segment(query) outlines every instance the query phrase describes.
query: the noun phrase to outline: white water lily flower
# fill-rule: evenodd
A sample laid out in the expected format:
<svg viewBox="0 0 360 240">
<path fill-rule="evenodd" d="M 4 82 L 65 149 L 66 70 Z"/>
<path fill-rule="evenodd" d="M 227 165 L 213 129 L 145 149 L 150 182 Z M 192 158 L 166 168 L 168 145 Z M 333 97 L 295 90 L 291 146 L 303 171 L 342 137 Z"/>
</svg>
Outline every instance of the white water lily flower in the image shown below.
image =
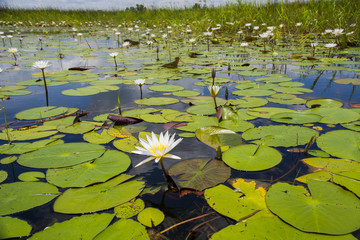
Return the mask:
<svg viewBox="0 0 360 240">
<path fill-rule="evenodd" d="M 51 65 L 50 63 L 49 65 L 49 61 L 45 60 L 42 60 L 34 62 L 32 66 L 35 68 L 41 69 L 41 70 L 46 68 L 47 67 Z"/>
<path fill-rule="evenodd" d="M 221 86 L 211 85 L 213 86 L 208 86 L 208 89 L 212 97 L 214 98 L 218 95 L 221 88 Z"/>
<path fill-rule="evenodd" d="M 135 82 L 134 83 L 140 86 L 144 85 L 145 83 L 145 79 L 137 79 L 133 81 Z"/>
<path fill-rule="evenodd" d="M 204 32 L 203 34 L 206 36 L 211 36 L 212 34 L 212 32 Z"/>
<path fill-rule="evenodd" d="M 334 29 L 332 33 L 336 36 L 338 36 L 342 34 L 344 34 L 344 29 Z"/>
<path fill-rule="evenodd" d="M 155 159 L 156 164 L 157 163 L 163 158 L 181 159 L 180 157 L 167 153 L 169 152 L 182 141 L 182 138 L 180 138 L 175 141 L 175 134 L 174 134 L 170 137 L 168 130 L 165 134 L 161 133 L 160 134 L 159 138 L 156 136 L 154 132 L 151 133 L 151 137 L 147 135 L 147 141 L 143 139 L 140 138 L 139 141 L 142 146 L 142 147 L 135 146 L 137 150 L 133 150 L 132 153 L 140 154 L 149 156 L 149 157 L 142 161 L 134 167 L 137 167 Z"/>
<path fill-rule="evenodd" d="M 9 48 L 8 50 L 9 52 L 14 54 L 14 53 L 18 52 L 18 49 L 16 48 Z"/>
<path fill-rule="evenodd" d="M 318 46 L 318 42 L 312 42 L 314 43 L 310 43 L 311 47 L 314 47 Z"/>
<path fill-rule="evenodd" d="M 191 43 L 193 43 L 197 40 L 194 38 L 193 38 L 189 39 L 190 44 Z"/>
<path fill-rule="evenodd" d="M 333 48 L 337 46 L 337 44 L 335 43 L 330 43 L 323 45 L 327 48 Z"/>
<path fill-rule="evenodd" d="M 242 47 L 245 47 L 249 45 L 247 42 L 243 42 L 239 45 Z"/>
<path fill-rule="evenodd" d="M 114 53 L 109 53 L 110 56 L 114 58 L 120 53 L 117 52 L 112 52 Z"/>
<path fill-rule="evenodd" d="M 2 67 L 1 69 L 0 67 L 0 74 L 3 70 Z"/>
<path fill-rule="evenodd" d="M 268 32 L 265 32 L 258 35 L 260 36 L 258 37 L 265 38 L 269 37 L 269 33 Z"/>
</svg>

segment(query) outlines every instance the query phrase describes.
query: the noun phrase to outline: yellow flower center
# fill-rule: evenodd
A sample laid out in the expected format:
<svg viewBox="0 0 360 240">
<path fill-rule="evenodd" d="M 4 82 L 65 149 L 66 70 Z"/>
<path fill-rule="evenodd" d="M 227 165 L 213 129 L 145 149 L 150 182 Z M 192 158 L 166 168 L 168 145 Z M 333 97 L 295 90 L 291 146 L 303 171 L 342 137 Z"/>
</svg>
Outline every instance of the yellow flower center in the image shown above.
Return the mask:
<svg viewBox="0 0 360 240">
<path fill-rule="evenodd" d="M 163 144 L 158 144 L 160 145 L 155 146 L 150 149 L 149 150 L 157 156 L 159 156 L 157 152 L 156 151 L 157 148 L 160 152 L 168 146 Z"/>
</svg>

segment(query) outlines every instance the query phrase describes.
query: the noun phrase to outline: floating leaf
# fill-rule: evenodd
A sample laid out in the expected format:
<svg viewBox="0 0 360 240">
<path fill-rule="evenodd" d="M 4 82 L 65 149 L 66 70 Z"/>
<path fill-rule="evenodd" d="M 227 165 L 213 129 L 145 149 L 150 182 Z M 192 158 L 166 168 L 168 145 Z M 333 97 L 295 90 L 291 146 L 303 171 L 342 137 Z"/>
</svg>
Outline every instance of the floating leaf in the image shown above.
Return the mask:
<svg viewBox="0 0 360 240">
<path fill-rule="evenodd" d="M 353 122 L 352 122 L 341 124 L 343 127 L 348 129 L 360 132 L 360 121 L 355 121 Z"/>
<path fill-rule="evenodd" d="M 230 99 L 229 102 L 230 104 L 235 105 L 236 105 L 237 108 L 250 108 L 263 106 L 267 104 L 268 102 L 267 100 L 263 98 L 251 97 L 245 97 L 247 96 L 237 99 Z"/>
<path fill-rule="evenodd" d="M 0 217 L 0 239 L 5 239 L 19 237 L 24 237 L 30 235 L 32 228 L 26 221 L 15 218 L 9 217 Z"/>
<path fill-rule="evenodd" d="M 243 217 L 252 214 L 256 211 L 261 211 L 258 214 L 262 216 L 272 215 L 268 209 L 265 203 L 265 196 L 266 192 L 264 188 L 260 187 L 256 189 L 255 186 L 256 185 L 254 181 L 248 182 L 242 179 L 236 179 L 233 184 L 234 190 L 222 184 L 212 188 L 206 189 L 204 195 L 207 202 L 213 209 L 221 214 L 238 221 Z"/>
<path fill-rule="evenodd" d="M 62 167 L 71 166 L 88 161 L 96 158 L 100 156 L 105 152 L 105 148 L 100 145 L 88 143 L 66 143 L 64 144 L 47 146 L 33 152 L 24 154 L 19 157 L 18 162 L 21 165 L 34 168 L 55 168 Z"/>
<path fill-rule="evenodd" d="M 137 218 L 139 222 L 148 227 L 154 227 L 162 223 L 165 217 L 164 214 L 158 209 L 149 207 L 147 208 L 146 208 L 142 211 L 139 213 Z"/>
<path fill-rule="evenodd" d="M 250 129 L 244 132 L 241 136 L 246 140 L 250 140 L 261 139 L 255 142 L 270 146 L 279 146 L 288 147 L 302 145 L 309 143 L 312 138 L 318 136 L 318 132 L 314 130 L 309 128 L 296 126 L 277 125 L 265 126 Z"/>
<path fill-rule="evenodd" d="M 235 132 L 243 132 L 251 128 L 254 128 L 254 125 L 251 123 L 246 121 L 240 120 L 235 121 L 231 120 L 224 120 L 219 123 L 220 128 L 221 127 L 224 128 L 229 129 Z"/>
<path fill-rule="evenodd" d="M 256 217 L 256 215 L 250 218 L 245 221 L 240 222 L 235 225 L 231 225 L 223 229 L 211 236 L 210 240 L 237 239 L 250 239 L 254 240 L 259 239 L 273 239 L 282 240 L 295 239 L 318 240 L 355 240 L 356 238 L 350 234 L 338 236 L 309 233 L 303 232 L 285 223 L 275 216 Z"/>
<path fill-rule="evenodd" d="M 130 219 L 120 219 L 120 220 L 111 225 L 102 232 L 97 236 L 93 239 L 96 240 L 116 240 L 120 239 L 143 240 L 150 240 L 150 238 L 147 233 L 146 228 L 138 222 L 135 221 Z"/>
<path fill-rule="evenodd" d="M 118 206 L 114 208 L 114 212 L 116 213 L 116 217 L 121 218 L 128 218 L 132 217 L 136 215 L 140 212 L 145 208 L 145 203 L 140 199 L 133 199 L 130 201 L 125 203 Z"/>
<path fill-rule="evenodd" d="M 6 180 L 8 176 L 8 173 L 6 171 L 2 170 L 0 170 L 0 183 Z"/>
<path fill-rule="evenodd" d="M 332 124 L 345 123 L 352 122 L 358 120 L 360 116 L 360 114 L 350 109 L 336 108 L 324 107 L 320 107 L 322 108 L 316 108 L 310 109 L 303 111 L 303 113 L 307 113 L 316 114 L 322 116 L 322 117 L 319 122 L 322 123 Z"/>
<path fill-rule="evenodd" d="M 335 79 L 334 82 L 340 84 L 345 84 L 345 85 L 349 84 L 356 85 L 360 85 L 360 79 L 358 78 L 344 78 L 342 79 Z"/>
<path fill-rule="evenodd" d="M 196 136 L 200 141 L 213 148 L 216 149 L 219 147 L 230 146 L 230 147 L 235 146 L 242 144 L 242 139 L 240 135 L 235 132 L 231 130 L 216 126 L 208 126 L 206 127 L 200 128 L 195 131 Z"/>
<path fill-rule="evenodd" d="M 303 186 L 293 186 L 286 183 L 275 183 L 268 191 L 266 198 L 266 203 L 270 210 L 286 222 L 303 231 L 338 235 L 350 233 L 360 228 L 360 200 L 352 193 L 343 189 L 340 187 L 331 183 L 318 180 L 308 180 L 309 193 Z"/>
<path fill-rule="evenodd" d="M 147 98 L 135 100 L 135 104 L 136 103 L 140 105 L 166 105 L 173 104 L 179 102 L 179 100 L 174 98 L 160 97 L 154 97 L 150 98 Z"/>
<path fill-rule="evenodd" d="M 18 119 L 25 120 L 31 120 L 47 118 L 63 114 L 67 112 L 69 108 L 63 107 L 47 106 L 49 107 L 41 107 L 28 109 L 21 112 L 17 113 L 15 117 Z"/>
<path fill-rule="evenodd" d="M 268 96 L 276 93 L 275 91 L 264 89 L 253 88 L 253 89 L 238 90 L 233 92 L 232 93 L 232 94 L 240 96 L 256 97 L 259 96 Z"/>
<path fill-rule="evenodd" d="M 18 158 L 19 157 L 13 156 L 8 156 L 10 157 L 6 157 L 0 160 L 0 163 L 3 164 L 9 164 L 16 161 Z"/>
<path fill-rule="evenodd" d="M 292 124 L 299 124 L 314 123 L 319 121 L 322 117 L 318 115 L 314 114 L 305 113 L 301 112 L 292 112 L 290 113 L 281 113 L 275 114 L 270 117 L 270 120 L 277 122 Z"/>
<path fill-rule="evenodd" d="M 93 183 L 104 182 L 113 177 L 125 171 L 130 166 L 131 162 L 129 157 L 125 154 L 121 152 L 114 150 L 108 150 L 103 155 L 92 162 L 88 162 L 69 167 L 64 168 L 48 169 L 46 174 L 46 178 L 48 182 L 60 187 L 64 188 L 69 187 L 84 187 L 93 184 Z"/>
<path fill-rule="evenodd" d="M 135 146 L 139 144 L 138 141 L 138 139 L 132 136 L 123 139 L 117 140 L 113 142 L 114 147 L 115 147 L 120 150 L 126 152 L 130 153 L 134 150 L 136 150 L 135 147 Z"/>
<path fill-rule="evenodd" d="M 271 168 L 275 166 L 281 162 L 282 158 L 282 154 L 275 149 L 262 145 L 257 145 L 249 144 L 245 145 L 241 145 L 236 147 L 233 147 L 223 153 L 223 161 L 232 168 L 235 169 L 245 171 L 259 171 Z"/>
<path fill-rule="evenodd" d="M 264 118 L 269 118 L 273 115 L 278 114 L 276 113 L 291 112 L 297 112 L 291 109 L 282 108 L 268 107 L 262 107 L 258 108 L 248 109 L 246 113 L 252 116 Z"/>
<path fill-rule="evenodd" d="M 83 188 L 71 188 L 65 191 L 54 203 L 54 211 L 56 212 L 72 214 L 94 212 L 108 209 L 126 202 L 137 196 L 141 192 L 144 187 L 144 182 L 140 180 L 134 180 L 125 182 L 133 176 L 122 174 L 106 182 Z"/>
<path fill-rule="evenodd" d="M 167 84 L 163 85 L 155 85 L 149 86 L 149 89 L 155 91 L 166 92 L 170 92 L 179 91 L 184 89 L 184 87 L 178 85 L 174 85 Z"/>
<path fill-rule="evenodd" d="M 205 104 L 195 105 L 188 108 L 186 109 L 187 113 L 199 115 L 211 115 L 216 113 L 216 111 L 214 103 L 208 103 L 210 104 Z"/>
<path fill-rule="evenodd" d="M 75 239 L 90 240 L 92 239 L 106 228 L 110 223 L 114 216 L 113 214 L 104 213 L 100 214 L 96 214 L 85 215 L 74 217 L 69 220 L 60 223 L 56 223 L 53 225 L 44 229 L 43 231 L 35 233 L 29 240 L 47 240 L 70 239 Z"/>
<path fill-rule="evenodd" d="M 57 126 L 57 130 L 63 133 L 74 134 L 83 134 L 92 131 L 95 127 L 95 125 L 91 123 L 85 122 L 78 122 L 74 124 L 66 126 L 62 125 Z"/>
<path fill-rule="evenodd" d="M 221 161 L 214 160 L 202 158 L 197 158 L 195 159 L 185 160 L 177 163 L 169 169 L 169 173 L 172 177 L 178 186 L 182 188 L 186 188 L 195 189 L 200 191 L 217 185 L 224 182 L 230 177 L 231 169 L 228 167 Z"/>
<path fill-rule="evenodd" d="M 0 206 L 0 215 L 6 215 L 23 211 L 42 205 L 48 202 L 57 197 L 60 193 L 56 187 L 50 184 L 41 182 L 17 182 L 13 183 L 0 185 L 0 200 L 2 204 Z"/>
<path fill-rule="evenodd" d="M 10 130 L 10 128 L 8 134 L 9 132 L 10 140 L 13 141 L 21 141 L 30 140 L 48 137 L 58 133 L 58 131 L 54 130 L 54 127 L 50 126 L 40 126 L 38 127 L 31 128 L 24 130 Z M 0 139 L 4 140 L 8 140 L 8 136 L 7 131 L 5 128 L 0 134 Z"/>
<path fill-rule="evenodd" d="M 306 106 L 309 108 L 323 107 L 330 108 L 334 108 L 338 107 L 338 108 L 342 107 L 343 103 L 339 101 L 331 99 L 311 99 L 313 100 L 309 100 L 306 102 Z"/>
<path fill-rule="evenodd" d="M 115 136 L 113 136 L 109 135 L 108 130 L 109 129 L 103 129 L 101 133 L 100 134 L 95 131 L 88 132 L 83 135 L 83 139 L 88 142 L 96 144 L 105 144 L 110 142 L 115 139 Z"/>
<path fill-rule="evenodd" d="M 189 123 L 185 126 L 177 127 L 175 128 L 177 129 L 185 131 L 195 132 L 197 129 L 208 126 L 215 126 L 218 124 L 218 120 L 216 117 L 198 116 L 193 116 L 193 120 L 195 121 Z"/>
<path fill-rule="evenodd" d="M 200 93 L 196 91 L 190 90 L 183 90 L 181 91 L 176 91 L 172 93 L 174 96 L 185 97 L 189 97 L 196 96 L 200 95 Z"/>
<path fill-rule="evenodd" d="M 341 158 L 355 160 L 360 162 L 360 151 L 359 147 L 360 143 L 360 133 L 349 130 L 335 130 L 337 131 L 332 131 L 322 135 L 316 141 L 319 148 L 328 153 L 334 156 Z"/>
<path fill-rule="evenodd" d="M 19 175 L 18 178 L 19 180 L 29 182 L 35 182 L 41 180 L 38 178 L 45 178 L 45 174 L 42 172 L 38 172 L 32 171 L 30 172 L 25 172 Z"/>
</svg>

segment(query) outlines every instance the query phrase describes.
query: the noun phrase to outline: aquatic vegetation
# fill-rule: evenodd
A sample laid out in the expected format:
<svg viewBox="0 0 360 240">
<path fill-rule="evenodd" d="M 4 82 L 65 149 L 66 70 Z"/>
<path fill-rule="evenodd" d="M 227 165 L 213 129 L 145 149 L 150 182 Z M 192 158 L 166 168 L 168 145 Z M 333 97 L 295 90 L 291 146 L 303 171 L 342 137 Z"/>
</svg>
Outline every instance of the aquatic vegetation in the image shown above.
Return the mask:
<svg viewBox="0 0 360 240">
<path fill-rule="evenodd" d="M 359 11 L 356 1 L 345 0 L 333 1 L 314 1 L 260 5 L 240 3 L 217 8 L 206 7 L 178 9 L 148 9 L 141 11 L 77 11 L 2 9 L 0 20 L 2 44 L 0 63 L 0 96 L 3 113 L 0 117 L 0 155 L 0 199 L 0 225 L 7 228 L 0 237 L 59 238 L 120 239 L 140 238 L 145 239 L 248 239 L 277 239 L 281 236 L 297 239 L 359 239 L 360 220 L 359 112 L 359 29 L 357 18 Z M 43 88 L 49 89 L 52 106 L 41 104 Z M 36 219 L 39 214 L 46 214 L 40 222 Z M 84 232 L 85 226 L 91 226 L 91 231 Z"/>
</svg>

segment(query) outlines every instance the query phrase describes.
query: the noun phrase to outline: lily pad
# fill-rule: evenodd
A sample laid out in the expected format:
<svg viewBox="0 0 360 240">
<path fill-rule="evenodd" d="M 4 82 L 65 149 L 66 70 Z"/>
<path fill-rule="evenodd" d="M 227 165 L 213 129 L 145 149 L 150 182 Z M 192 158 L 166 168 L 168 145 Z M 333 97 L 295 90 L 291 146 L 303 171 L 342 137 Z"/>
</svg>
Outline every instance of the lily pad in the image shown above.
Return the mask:
<svg viewBox="0 0 360 240">
<path fill-rule="evenodd" d="M 232 92 L 232 94 L 240 96 L 256 97 L 261 96 L 267 96 L 275 94 L 277 92 L 270 90 L 266 89 L 262 89 L 255 88 L 251 89 L 239 90 Z"/>
<path fill-rule="evenodd" d="M 172 93 L 174 96 L 185 97 L 189 97 L 196 96 L 200 95 L 200 93 L 196 91 L 190 90 L 183 90 L 181 91 L 176 91 Z"/>
<path fill-rule="evenodd" d="M 113 142 L 114 147 L 115 147 L 119 150 L 130 153 L 134 150 L 135 150 L 135 146 L 139 144 L 139 143 L 138 139 L 132 136 L 123 139 L 117 140 Z"/>
<path fill-rule="evenodd" d="M 46 174 L 46 178 L 48 182 L 60 187 L 64 188 L 69 187 L 84 187 L 93 184 L 93 183 L 104 182 L 113 177 L 125 171 L 129 167 L 131 162 L 129 157 L 125 154 L 121 152 L 114 150 L 109 150 L 103 155 L 92 162 L 88 162 L 69 167 L 64 168 L 48 169 Z"/>
<path fill-rule="evenodd" d="M 6 215 L 15 213 L 27 210 L 35 207 L 40 206 L 48 202 L 57 197 L 60 193 L 56 187 L 50 184 L 41 182 L 16 182 L 14 183 L 4 184 L 0 186 L 0 199 L 2 204 L 0 206 L 0 215 Z"/>
<path fill-rule="evenodd" d="M 308 108 L 321 107 L 331 108 L 342 107 L 343 103 L 339 101 L 331 99 L 311 99 L 313 100 L 308 100 L 306 103 L 306 105 Z"/>
<path fill-rule="evenodd" d="M 247 145 L 242 145 L 230 148 L 230 149 L 224 152 L 223 157 L 223 161 L 232 168 L 237 170 L 248 171 L 259 171 L 271 168 L 275 166 L 281 162 L 282 156 L 280 152 L 275 149 L 263 145 L 245 144 Z"/>
<path fill-rule="evenodd" d="M 237 99 L 230 99 L 229 101 L 232 105 L 236 105 L 237 108 L 247 108 L 260 107 L 265 105 L 269 102 L 267 100 L 263 98 L 251 97 L 245 97 L 247 96 Z"/>
<path fill-rule="evenodd" d="M 295 110 L 283 108 L 269 107 L 261 107 L 257 108 L 249 109 L 246 113 L 249 115 L 257 117 L 265 118 L 269 118 L 273 115 L 278 114 L 276 113 L 292 112 L 296 112 Z"/>
<path fill-rule="evenodd" d="M 174 98 L 160 97 L 154 97 L 150 98 L 147 98 L 135 100 L 135 104 L 136 103 L 140 105 L 166 105 L 173 104 L 179 102 L 179 100 Z"/>
<path fill-rule="evenodd" d="M 216 126 L 208 126 L 206 127 L 200 128 L 195 131 L 196 136 L 200 141 L 213 148 L 216 149 L 219 147 L 230 146 L 230 147 L 235 146 L 242 144 L 242 139 L 240 135 L 235 132 L 231 130 Z"/>
<path fill-rule="evenodd" d="M 202 116 L 196 115 L 198 116 L 193 116 L 193 121 L 188 123 L 186 126 L 176 127 L 176 129 L 182 130 L 184 131 L 195 132 L 197 129 L 208 126 L 216 126 L 218 123 L 218 119 L 215 117 Z"/>
<path fill-rule="evenodd" d="M 32 228 L 26 221 L 18 219 L 19 218 L 5 217 L 0 217 L 0 239 L 5 239 L 19 237 L 24 237 L 30 235 Z"/>
<path fill-rule="evenodd" d="M 83 122 L 78 122 L 72 125 L 61 125 L 57 126 L 57 130 L 63 133 L 74 134 L 83 134 L 92 131 L 95 127 L 95 125 L 91 123 Z"/>
<path fill-rule="evenodd" d="M 345 190 L 338 186 L 328 182 L 317 180 L 308 180 L 309 193 L 303 186 L 293 186 L 286 183 L 277 183 L 270 188 L 266 196 L 266 202 L 269 209 L 283 220 L 293 226 L 303 231 L 339 235 L 350 233 L 360 228 L 360 200 L 352 193 Z"/>
<path fill-rule="evenodd" d="M 139 222 L 148 227 L 154 227 L 162 223 L 165 217 L 163 213 L 158 209 L 149 207 L 147 208 L 146 208 L 142 211 L 139 213 L 137 218 Z"/>
<path fill-rule="evenodd" d="M 8 173 L 6 171 L 2 170 L 0 170 L 0 183 L 6 180 L 8 176 Z"/>
<path fill-rule="evenodd" d="M 66 143 L 64 144 L 47 146 L 33 152 L 24 154 L 19 157 L 18 162 L 21 165 L 34 168 L 54 168 L 71 166 L 88 161 L 96 158 L 100 156 L 105 152 L 105 148 L 100 145 L 88 143 Z"/>
<path fill-rule="evenodd" d="M 186 188 L 195 189 L 201 191 L 207 188 L 215 186 L 226 181 L 230 177 L 231 169 L 228 167 L 221 161 L 214 160 L 202 158 L 197 158 L 179 162 L 174 165 L 169 169 L 169 173 L 172 177 L 178 186 L 182 188 Z"/>
<path fill-rule="evenodd" d="M 303 111 L 303 113 L 307 113 L 316 114 L 322 116 L 322 117 L 319 122 L 322 123 L 333 124 L 346 123 L 356 121 L 360 118 L 360 114 L 350 109 L 336 108 L 332 108 L 328 107 L 326 108 L 322 107 L 320 108 L 316 108 L 310 109 Z"/>
<path fill-rule="evenodd" d="M 97 236 L 93 239 L 96 240 L 117 240 L 121 239 L 142 240 L 150 240 L 150 238 L 147 233 L 146 228 L 138 222 L 135 221 L 131 219 L 120 219 L 120 220 L 111 225 L 102 232 Z"/>
<path fill-rule="evenodd" d="M 199 115 L 211 115 L 216 113 L 215 104 L 213 103 L 208 103 L 210 104 L 205 104 L 195 105 L 188 108 L 186 109 L 187 113 Z"/>
<path fill-rule="evenodd" d="M 229 129 L 235 132 L 243 132 L 251 128 L 254 128 L 254 125 L 251 123 L 246 121 L 240 120 L 235 121 L 233 120 L 224 120 L 219 123 L 220 128 L 221 127 L 224 128 Z"/>
<path fill-rule="evenodd" d="M 42 178 L 45 178 L 45 174 L 42 172 L 38 172 L 32 171 L 30 172 L 25 172 L 19 175 L 18 178 L 19 180 L 29 182 L 34 182 L 38 181 Z"/>
<path fill-rule="evenodd" d="M 43 231 L 35 233 L 29 240 L 47 240 L 70 239 L 77 239 L 90 240 L 94 238 L 98 234 L 104 230 L 110 223 L 114 216 L 113 214 L 104 213 L 100 214 L 93 214 L 85 215 L 74 217 L 69 220 L 60 223 L 56 223 L 53 225 L 44 229 Z"/>
<path fill-rule="evenodd" d="M 24 130 L 10 130 L 10 128 L 8 133 L 7 135 L 7 130 L 5 128 L 0 134 L 0 139 L 4 140 L 8 140 L 8 134 L 9 134 L 11 142 L 12 141 L 20 141 L 31 140 L 48 137 L 58 133 L 56 129 L 55 131 L 53 126 L 41 126 L 37 127 L 31 128 Z"/>
<path fill-rule="evenodd" d="M 115 139 L 115 136 L 112 136 L 108 134 L 108 129 L 103 129 L 101 133 L 100 134 L 95 131 L 88 132 L 83 135 L 84 140 L 91 143 L 98 144 L 105 144 L 110 142 Z"/>
<path fill-rule="evenodd" d="M 347 85 L 348 84 L 356 85 L 360 85 L 360 79 L 358 78 L 344 78 L 342 79 L 338 79 L 334 80 L 335 83 Z"/>
<path fill-rule="evenodd" d="M 277 122 L 292 124 L 300 124 L 313 123 L 317 122 L 322 118 L 320 115 L 312 114 L 308 114 L 301 112 L 292 112 L 290 113 L 281 113 L 275 114 L 270 117 L 270 120 Z"/>
<path fill-rule="evenodd" d="M 264 126 L 250 129 L 244 132 L 241 136 L 246 140 L 250 140 L 261 139 L 254 142 L 259 143 L 269 146 L 273 146 L 277 147 L 279 146 L 288 147 L 302 145 L 309 143 L 314 136 L 316 137 L 320 134 L 318 132 L 312 129 L 304 127 L 297 126 L 277 125 L 270 126 Z"/>
<path fill-rule="evenodd" d="M 127 181 L 133 176 L 122 174 L 106 182 L 83 188 L 71 188 L 65 191 L 54 203 L 54 211 L 60 213 L 77 214 L 100 211 L 115 207 L 132 199 L 140 193 L 144 187 L 144 182 L 140 180 Z"/>
<path fill-rule="evenodd" d="M 155 91 L 166 92 L 170 92 L 179 91 L 184 89 L 184 87 L 177 85 L 163 84 L 165 85 L 155 85 L 149 86 L 149 89 Z"/>
<path fill-rule="evenodd" d="M 128 218 L 132 217 L 136 215 L 140 212 L 145 208 L 145 204 L 143 200 L 139 199 L 133 199 L 130 201 L 125 203 L 118 206 L 114 208 L 114 212 L 116 213 L 116 217 L 121 218 Z"/>
<path fill-rule="evenodd" d="M 360 151 L 359 147 L 360 143 L 360 133 L 349 130 L 335 130 L 337 131 L 332 131 L 322 135 L 316 141 L 319 148 L 328 153 L 334 156 L 341 158 L 354 160 L 360 162 Z"/>
<path fill-rule="evenodd" d="M 47 118 L 63 114 L 67 112 L 69 108 L 63 107 L 47 106 L 49 107 L 41 107 L 29 109 L 23 111 L 16 114 L 15 116 L 17 119 L 24 120 L 31 120 Z"/>
</svg>

